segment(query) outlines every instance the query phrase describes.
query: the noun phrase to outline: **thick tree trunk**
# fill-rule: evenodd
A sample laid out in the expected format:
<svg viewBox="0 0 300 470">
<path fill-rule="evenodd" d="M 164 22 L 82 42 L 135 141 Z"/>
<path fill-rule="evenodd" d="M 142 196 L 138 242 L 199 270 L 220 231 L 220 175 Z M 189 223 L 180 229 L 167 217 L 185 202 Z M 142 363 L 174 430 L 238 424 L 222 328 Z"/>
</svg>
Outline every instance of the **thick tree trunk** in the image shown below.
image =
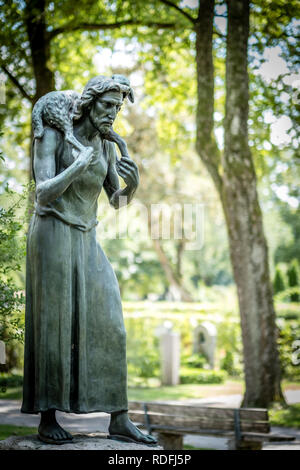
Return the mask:
<svg viewBox="0 0 300 470">
<path fill-rule="evenodd" d="M 50 91 L 54 90 L 55 84 L 53 71 L 51 69 L 50 42 L 46 27 L 45 10 L 45 0 L 27 0 L 26 5 L 26 25 L 28 37 L 30 45 L 33 70 L 36 86 L 36 88 L 34 100 L 37 101 L 42 96 Z"/>
<path fill-rule="evenodd" d="M 54 90 L 55 86 L 54 74 L 50 66 L 51 59 L 50 52 L 50 41 L 47 32 L 45 16 L 45 0 L 27 0 L 25 14 L 26 27 L 30 46 L 33 71 L 36 86 L 32 106 L 33 106 L 38 99 L 45 94 Z M 33 134 L 32 127 L 31 130 L 31 134 L 29 152 L 30 159 L 29 172 L 29 181 L 33 180 L 32 160 L 31 149 Z M 32 191 L 29 195 L 28 204 L 28 208 L 29 218 L 32 212 L 34 195 Z"/>
<path fill-rule="evenodd" d="M 248 131 L 247 127 L 249 98 L 248 91 L 247 53 L 249 29 L 249 2 L 245 0 L 228 0 L 228 23 L 226 69 L 226 102 L 223 188 L 222 199 L 229 235 L 230 252 L 234 275 L 237 284 L 243 341 L 246 390 L 244 401 L 244 406 L 268 406 L 273 402 L 282 398 L 280 386 L 280 367 L 277 349 L 277 334 L 268 263 L 268 250 L 264 234 L 262 218 L 256 187 L 256 175 L 248 143 Z"/>
<path fill-rule="evenodd" d="M 277 349 L 275 317 L 269 274 L 267 245 L 264 235 L 261 213 L 257 196 L 255 171 L 248 143 L 247 121 L 248 117 L 248 92 L 247 47 L 249 28 L 249 4 L 247 0 L 232 0 L 228 2 L 228 26 L 226 72 L 226 106 L 224 159 L 221 164 L 213 133 L 213 109 L 214 111 L 212 41 L 214 0 L 201 0 L 196 28 L 196 51 L 198 86 L 197 141 L 197 151 L 210 174 L 218 190 L 222 204 L 227 226 L 233 271 L 238 293 L 244 353 L 244 363 L 246 386 L 243 406 L 269 406 L 273 401 L 282 400 L 280 385 L 280 367 Z"/>
</svg>

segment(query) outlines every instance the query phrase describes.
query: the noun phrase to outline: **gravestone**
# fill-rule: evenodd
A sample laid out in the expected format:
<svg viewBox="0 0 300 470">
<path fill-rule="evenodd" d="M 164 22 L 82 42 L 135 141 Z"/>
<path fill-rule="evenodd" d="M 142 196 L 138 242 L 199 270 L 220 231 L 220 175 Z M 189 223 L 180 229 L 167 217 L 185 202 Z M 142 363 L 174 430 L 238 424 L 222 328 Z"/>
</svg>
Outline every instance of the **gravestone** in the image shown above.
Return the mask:
<svg viewBox="0 0 300 470">
<path fill-rule="evenodd" d="M 166 322 L 160 336 L 161 360 L 162 385 L 179 385 L 180 356 L 180 334 L 172 329 L 173 326 L 171 322 Z"/>
<path fill-rule="evenodd" d="M 206 321 L 197 326 L 194 331 L 193 338 L 194 336 L 193 349 L 193 354 L 201 354 L 205 355 L 208 361 L 210 368 L 212 369 L 214 368 L 217 332 L 215 325 L 210 322 Z"/>
<path fill-rule="evenodd" d="M 5 364 L 6 362 L 5 344 L 4 342 L 0 340 L 0 364 Z"/>
</svg>

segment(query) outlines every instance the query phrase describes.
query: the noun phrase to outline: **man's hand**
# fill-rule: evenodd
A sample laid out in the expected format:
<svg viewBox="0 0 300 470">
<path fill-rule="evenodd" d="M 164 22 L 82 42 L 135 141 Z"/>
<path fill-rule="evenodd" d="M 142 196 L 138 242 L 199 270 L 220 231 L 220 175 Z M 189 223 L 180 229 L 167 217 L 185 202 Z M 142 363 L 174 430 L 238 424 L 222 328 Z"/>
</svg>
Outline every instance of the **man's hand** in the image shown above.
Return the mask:
<svg viewBox="0 0 300 470">
<path fill-rule="evenodd" d="M 123 157 L 119 160 L 117 160 L 116 165 L 117 172 L 123 179 L 127 185 L 130 189 L 135 189 L 138 187 L 139 181 L 139 173 L 138 168 L 135 162 L 128 157 Z"/>
<path fill-rule="evenodd" d="M 105 139 L 115 143 L 118 145 L 122 158 L 116 161 L 116 168 L 118 175 L 122 177 L 128 187 L 129 188 L 134 190 L 138 187 L 139 181 L 139 173 L 138 168 L 134 161 L 129 157 L 126 142 L 110 127 L 108 127 L 102 135 Z"/>
</svg>

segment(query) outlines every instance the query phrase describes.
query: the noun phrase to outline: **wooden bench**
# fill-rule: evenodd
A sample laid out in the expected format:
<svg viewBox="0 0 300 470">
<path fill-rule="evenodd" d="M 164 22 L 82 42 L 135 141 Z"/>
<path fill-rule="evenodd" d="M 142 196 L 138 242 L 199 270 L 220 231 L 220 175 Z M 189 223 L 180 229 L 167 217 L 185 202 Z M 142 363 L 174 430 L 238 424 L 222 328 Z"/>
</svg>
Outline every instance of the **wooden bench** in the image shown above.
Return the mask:
<svg viewBox="0 0 300 470">
<path fill-rule="evenodd" d="M 231 409 L 233 408 L 221 408 L 217 407 L 177 404 L 176 405 L 158 402 L 132 402 L 129 402 L 129 413 L 130 419 L 138 425 L 147 429 L 148 433 L 154 432 L 158 434 L 159 442 L 165 449 L 174 450 L 183 448 L 183 436 L 187 434 L 207 435 L 211 436 L 228 438 L 229 450 L 235 450 L 242 449 L 261 450 L 263 441 L 290 441 L 295 439 L 294 437 L 276 434 L 271 433 L 267 409 L 243 408 Z"/>
</svg>

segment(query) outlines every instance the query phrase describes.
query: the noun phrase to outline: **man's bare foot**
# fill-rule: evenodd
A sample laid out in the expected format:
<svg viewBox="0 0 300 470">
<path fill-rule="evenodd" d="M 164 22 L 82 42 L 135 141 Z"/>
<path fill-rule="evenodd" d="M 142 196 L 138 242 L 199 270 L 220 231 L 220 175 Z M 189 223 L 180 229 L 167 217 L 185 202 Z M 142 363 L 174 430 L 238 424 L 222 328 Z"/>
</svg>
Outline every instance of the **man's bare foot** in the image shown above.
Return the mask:
<svg viewBox="0 0 300 470">
<path fill-rule="evenodd" d="M 41 421 L 38 430 L 38 434 L 41 441 L 48 443 L 59 444 L 70 443 L 73 439 L 72 435 L 66 431 L 60 426 L 56 420 L 55 414 L 55 410 L 49 410 L 45 412 L 41 412 Z"/>
<path fill-rule="evenodd" d="M 123 412 L 111 413 L 111 419 L 109 429 L 110 438 L 114 438 L 130 442 L 134 442 L 142 444 L 151 445 L 157 445 L 157 441 L 154 437 L 150 435 L 146 435 L 139 430 L 129 419 L 127 411 L 121 411 Z"/>
</svg>

